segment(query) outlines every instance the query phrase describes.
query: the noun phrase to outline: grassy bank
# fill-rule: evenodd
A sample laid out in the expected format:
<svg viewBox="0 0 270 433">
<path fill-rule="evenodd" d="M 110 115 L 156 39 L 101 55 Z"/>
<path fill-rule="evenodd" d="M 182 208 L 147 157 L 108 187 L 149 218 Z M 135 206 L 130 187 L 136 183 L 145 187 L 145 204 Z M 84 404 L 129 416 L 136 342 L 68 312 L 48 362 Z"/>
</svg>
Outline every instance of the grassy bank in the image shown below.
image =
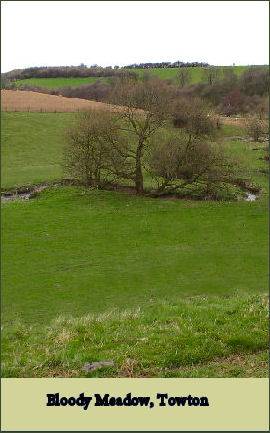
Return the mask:
<svg viewBox="0 0 270 433">
<path fill-rule="evenodd" d="M 267 327 L 267 300 L 265 296 L 249 296 L 243 295 L 223 298 L 217 297 L 197 297 L 175 301 L 150 302 L 141 309 L 137 308 L 119 311 L 113 310 L 104 314 L 90 315 L 78 318 L 70 317 L 59 317 L 49 325 L 30 327 L 17 322 L 3 331 L 3 365 L 2 376 L 7 377 L 81 377 L 85 376 L 110 377 L 237 377 L 267 377 L 267 344 L 268 340 Z M 113 365 L 89 372 L 82 370 L 85 364 L 105 360 L 113 361 Z"/>
</svg>

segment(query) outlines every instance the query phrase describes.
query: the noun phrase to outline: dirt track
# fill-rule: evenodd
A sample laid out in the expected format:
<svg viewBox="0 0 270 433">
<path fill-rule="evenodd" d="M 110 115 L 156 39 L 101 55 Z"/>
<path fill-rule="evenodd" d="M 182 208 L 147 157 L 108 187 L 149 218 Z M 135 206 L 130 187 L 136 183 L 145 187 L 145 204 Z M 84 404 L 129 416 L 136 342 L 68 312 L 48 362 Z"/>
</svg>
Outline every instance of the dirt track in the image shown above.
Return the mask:
<svg viewBox="0 0 270 433">
<path fill-rule="evenodd" d="M 90 109 L 97 110 L 103 110 L 118 111 L 120 107 L 115 107 L 105 103 L 75 98 L 67 98 L 60 96 L 51 95 L 35 92 L 27 91 L 1 90 L 1 110 L 5 111 L 40 112 L 73 112 Z"/>
</svg>

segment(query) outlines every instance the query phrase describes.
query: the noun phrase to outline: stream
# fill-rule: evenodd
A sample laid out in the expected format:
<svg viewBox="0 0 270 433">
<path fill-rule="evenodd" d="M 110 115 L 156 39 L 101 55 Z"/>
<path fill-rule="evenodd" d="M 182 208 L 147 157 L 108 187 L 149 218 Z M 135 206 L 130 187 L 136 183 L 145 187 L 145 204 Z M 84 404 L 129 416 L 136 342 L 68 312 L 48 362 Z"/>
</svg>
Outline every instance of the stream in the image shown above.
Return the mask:
<svg viewBox="0 0 270 433">
<path fill-rule="evenodd" d="M 3 192 L 1 195 L 1 202 L 6 202 L 18 200 L 28 200 L 36 197 L 37 193 L 38 194 L 47 188 L 53 185 L 46 184 L 42 184 L 44 185 L 39 185 L 29 188 L 25 188 L 20 191 L 21 190 L 18 190 L 14 192 L 10 191 L 11 192 Z M 249 202 L 254 201 L 259 197 L 259 194 L 255 194 L 250 192 L 246 192 L 246 196 L 244 200 Z M 59 184 L 59 182 L 57 186 L 61 186 Z"/>
</svg>

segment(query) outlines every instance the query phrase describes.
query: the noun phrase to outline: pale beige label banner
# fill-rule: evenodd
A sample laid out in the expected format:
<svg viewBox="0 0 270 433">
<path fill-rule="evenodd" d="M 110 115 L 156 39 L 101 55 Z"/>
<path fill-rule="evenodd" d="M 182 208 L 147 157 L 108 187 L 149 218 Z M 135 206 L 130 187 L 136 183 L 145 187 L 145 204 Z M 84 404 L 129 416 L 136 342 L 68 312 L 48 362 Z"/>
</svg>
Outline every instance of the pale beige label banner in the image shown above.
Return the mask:
<svg viewBox="0 0 270 433">
<path fill-rule="evenodd" d="M 268 406 L 269 402 L 268 379 L 91 379 L 47 379 L 2 379 L 1 404 L 2 415 L 1 422 L 2 431 L 115 431 L 177 431 L 186 430 L 201 431 L 205 430 L 222 431 L 269 431 L 269 417 Z M 149 397 L 154 406 L 108 406 L 95 406 L 96 400 L 95 394 L 99 394 L 103 398 L 105 394 L 123 399 L 129 392 L 133 398 L 140 396 Z M 81 393 L 92 399 L 86 411 L 80 406 L 47 406 L 47 394 L 59 393 L 59 397 L 73 397 L 78 398 Z M 185 406 L 178 406 L 176 397 L 208 397 L 209 406 L 189 406 L 187 399 Z M 168 394 L 168 398 L 163 397 L 166 406 L 160 406 L 161 400 L 157 398 L 157 394 Z M 193 400 L 197 404 L 199 400 Z"/>
</svg>

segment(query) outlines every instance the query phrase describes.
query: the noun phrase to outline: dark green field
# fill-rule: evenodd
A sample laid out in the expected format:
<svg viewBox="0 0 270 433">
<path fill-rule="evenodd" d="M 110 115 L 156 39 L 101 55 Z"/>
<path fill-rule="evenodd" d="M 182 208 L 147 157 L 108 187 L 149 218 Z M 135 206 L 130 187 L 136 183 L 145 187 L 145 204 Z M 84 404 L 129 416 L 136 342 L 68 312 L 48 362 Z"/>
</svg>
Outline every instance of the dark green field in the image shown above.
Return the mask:
<svg viewBox="0 0 270 433">
<path fill-rule="evenodd" d="M 226 146 L 231 154 L 240 156 L 244 167 L 253 179 L 262 186 L 262 193 L 255 202 L 219 202 L 155 199 L 114 192 L 90 190 L 80 187 L 51 187 L 32 200 L 2 203 L 2 245 L 3 372 L 4 376 L 82 376 L 81 366 L 85 362 L 106 359 L 114 360 L 115 368 L 98 371 L 95 375 L 121 376 L 177 376 L 186 377 L 267 376 L 267 327 L 266 323 L 267 263 L 267 189 L 268 177 L 259 170 L 266 169 L 266 162 L 260 159 L 263 155 L 263 144 L 232 140 L 228 137 L 246 133 L 238 128 L 224 127 L 223 134 L 227 137 Z M 65 129 L 72 119 L 73 114 L 17 113 L 5 113 L 4 118 L 2 162 L 2 185 L 4 189 L 63 177 L 61 166 Z M 69 319 L 58 318 L 67 315 Z"/>
</svg>

